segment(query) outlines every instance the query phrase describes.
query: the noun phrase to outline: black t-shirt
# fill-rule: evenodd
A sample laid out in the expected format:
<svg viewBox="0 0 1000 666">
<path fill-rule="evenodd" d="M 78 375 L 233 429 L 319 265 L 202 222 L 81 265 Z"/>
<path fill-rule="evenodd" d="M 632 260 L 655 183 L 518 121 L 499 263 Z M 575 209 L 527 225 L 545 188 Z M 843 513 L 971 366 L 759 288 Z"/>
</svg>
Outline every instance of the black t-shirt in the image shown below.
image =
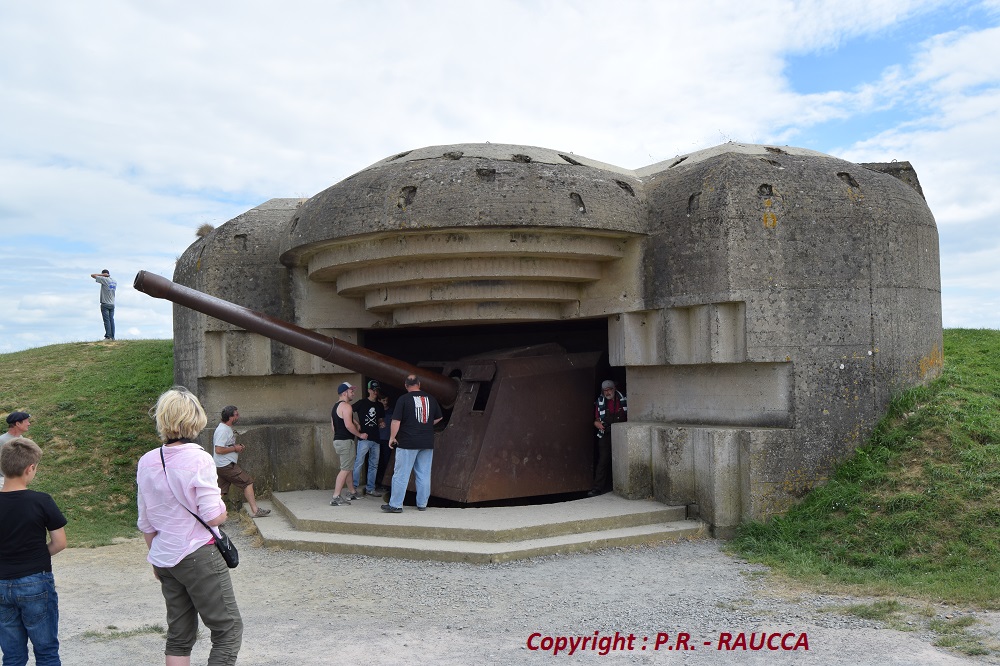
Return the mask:
<svg viewBox="0 0 1000 666">
<path fill-rule="evenodd" d="M 52 572 L 51 557 L 48 551 L 48 532 L 65 527 L 67 521 L 49 494 L 29 490 L 0 492 L 0 580 L 11 580 L 42 572 Z"/>
<path fill-rule="evenodd" d="M 353 408 L 355 413 L 358 417 L 361 432 L 367 434 L 369 439 L 373 441 L 379 440 L 379 429 L 378 424 L 380 420 L 384 420 L 385 412 L 383 405 L 379 402 L 370 400 L 366 398 L 354 404 Z"/>
<path fill-rule="evenodd" d="M 422 391 L 415 391 L 404 394 L 397 400 L 392 419 L 400 421 L 400 425 L 397 433 L 397 444 L 399 448 L 408 449 L 432 449 L 434 445 L 434 421 L 442 417 L 442 413 L 439 405 L 435 398 Z"/>
</svg>

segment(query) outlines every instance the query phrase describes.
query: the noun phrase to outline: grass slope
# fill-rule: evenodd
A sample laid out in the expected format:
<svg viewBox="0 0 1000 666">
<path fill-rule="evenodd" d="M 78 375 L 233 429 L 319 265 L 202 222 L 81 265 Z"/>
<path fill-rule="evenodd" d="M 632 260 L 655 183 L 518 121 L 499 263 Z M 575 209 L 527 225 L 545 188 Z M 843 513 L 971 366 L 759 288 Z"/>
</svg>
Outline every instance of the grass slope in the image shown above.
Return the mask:
<svg viewBox="0 0 1000 666">
<path fill-rule="evenodd" d="M 1000 608 L 1000 428 L 1000 331 L 951 329 L 944 333 L 944 373 L 928 386 L 911 389 L 895 399 L 868 444 L 837 469 L 825 486 L 817 489 L 783 518 L 743 526 L 730 547 L 745 558 L 771 565 L 780 571 L 808 582 L 856 586 L 861 591 L 877 594 L 900 594 L 927 599 L 976 604 L 986 608 Z"/>
<path fill-rule="evenodd" d="M 62 344 L 0 355 L 0 414 L 20 409 L 32 414 L 32 425 L 27 435 L 44 449 L 37 477 L 30 488 L 51 494 L 69 521 L 66 531 L 70 546 L 93 546 L 110 544 L 116 537 L 136 535 L 135 469 L 138 457 L 159 443 L 149 411 L 162 391 L 171 386 L 173 378 L 173 343 L 169 340 L 151 340 Z"/>
</svg>

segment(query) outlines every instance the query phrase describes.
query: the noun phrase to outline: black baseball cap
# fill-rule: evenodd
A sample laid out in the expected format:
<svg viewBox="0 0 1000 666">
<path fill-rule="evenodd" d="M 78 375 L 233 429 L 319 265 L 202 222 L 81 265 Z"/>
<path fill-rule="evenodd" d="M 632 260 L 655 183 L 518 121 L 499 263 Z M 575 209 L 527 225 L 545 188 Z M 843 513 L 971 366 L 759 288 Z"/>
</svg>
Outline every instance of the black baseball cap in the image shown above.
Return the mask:
<svg viewBox="0 0 1000 666">
<path fill-rule="evenodd" d="M 370 380 L 367 385 L 368 389 L 371 390 L 378 390 L 380 389 L 380 385 L 378 381 L 374 380 Z"/>
</svg>

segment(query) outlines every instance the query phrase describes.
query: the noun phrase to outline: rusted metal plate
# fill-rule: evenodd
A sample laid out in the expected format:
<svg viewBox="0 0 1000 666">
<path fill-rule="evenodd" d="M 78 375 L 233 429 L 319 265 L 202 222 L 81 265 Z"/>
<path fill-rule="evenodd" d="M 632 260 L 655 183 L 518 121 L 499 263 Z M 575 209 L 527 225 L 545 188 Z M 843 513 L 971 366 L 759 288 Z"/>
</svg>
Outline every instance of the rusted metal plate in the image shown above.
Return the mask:
<svg viewBox="0 0 1000 666">
<path fill-rule="evenodd" d="M 496 372 L 496 367 L 495 363 L 471 362 L 462 366 L 462 379 L 466 382 L 487 382 L 492 380 Z"/>
<path fill-rule="evenodd" d="M 496 375 L 491 382 L 467 382 L 465 373 L 447 429 L 437 435 L 432 476 L 432 495 L 456 501 L 470 503 L 590 490 L 593 480 L 592 390 L 598 353 L 572 354 L 550 354 L 496 359 Z M 480 394 L 484 391 L 490 392 L 485 405 Z M 474 392 L 465 390 L 470 384 L 476 384 Z M 461 371 L 461 361 L 454 366 Z"/>
</svg>

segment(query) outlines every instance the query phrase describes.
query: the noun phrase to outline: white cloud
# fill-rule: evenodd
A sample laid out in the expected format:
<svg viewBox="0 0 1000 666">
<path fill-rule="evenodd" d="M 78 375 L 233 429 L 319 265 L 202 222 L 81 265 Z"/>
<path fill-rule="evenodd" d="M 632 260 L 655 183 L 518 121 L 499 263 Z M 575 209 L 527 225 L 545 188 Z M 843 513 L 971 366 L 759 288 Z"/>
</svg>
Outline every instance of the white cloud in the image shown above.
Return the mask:
<svg viewBox="0 0 1000 666">
<path fill-rule="evenodd" d="M 460 142 L 522 143 L 561 149 L 631 169 L 729 140 L 799 144 L 831 153 L 837 144 L 822 142 L 824 123 L 853 121 L 875 111 L 906 111 L 908 120 L 887 131 L 862 133 L 837 155 L 859 161 L 909 159 L 916 167 L 948 249 L 947 230 L 962 227 L 984 231 L 1000 206 L 994 184 L 1000 174 L 996 61 L 997 28 L 950 30 L 936 36 L 856 88 L 803 95 L 792 90 L 783 74 L 789 54 L 850 48 L 852 40 L 876 37 L 902 20 L 954 5 L 942 0 L 769 1 L 749 8 L 721 0 L 700 3 L 578 0 L 414 3 L 393 0 L 271 3 L 254 0 L 181 5 L 160 1 L 98 0 L 89 4 L 57 0 L 43 3 L 5 3 L 0 12 L 0 81 L 4 140 L 0 148 L 0 224 L 21 243 L 0 249 L 0 305 L 13 314 L 0 330 L 0 351 L 53 341 L 101 337 L 96 285 L 87 275 L 108 267 L 119 281 L 118 328 L 129 336 L 170 335 L 170 307 L 131 291 L 131 278 L 141 268 L 168 275 L 202 222 L 220 223 L 272 197 L 308 196 L 393 153 L 422 146 Z M 941 257 L 945 281 L 975 278 L 955 267 L 955 257 Z M 963 305 L 947 306 L 946 312 L 972 313 Z M 996 232 L 980 246 L 997 247 Z"/>
</svg>

